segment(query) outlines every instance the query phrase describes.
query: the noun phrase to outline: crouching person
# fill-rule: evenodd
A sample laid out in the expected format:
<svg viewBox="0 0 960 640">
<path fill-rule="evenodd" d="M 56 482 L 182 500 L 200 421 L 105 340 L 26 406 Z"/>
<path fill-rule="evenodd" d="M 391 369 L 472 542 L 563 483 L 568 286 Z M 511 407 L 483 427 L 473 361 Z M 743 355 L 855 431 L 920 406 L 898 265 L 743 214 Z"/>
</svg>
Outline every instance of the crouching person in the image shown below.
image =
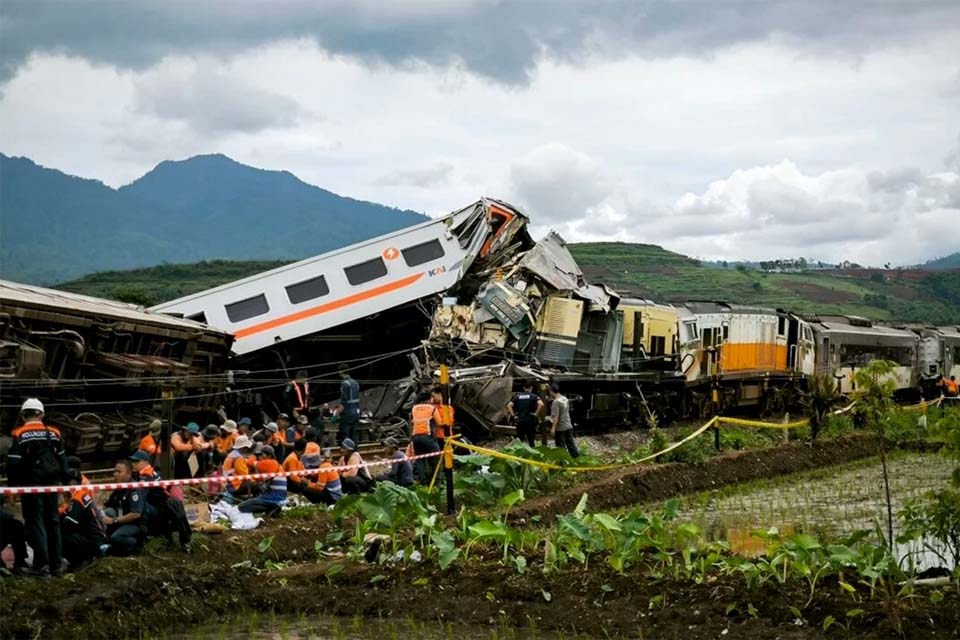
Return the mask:
<svg viewBox="0 0 960 640">
<path fill-rule="evenodd" d="M 171 494 L 170 489 L 163 487 L 150 487 L 142 489 L 145 502 L 143 509 L 143 522 L 147 536 L 164 536 L 172 545 L 173 541 L 172 533 L 177 532 L 181 548 L 186 549 L 192 537 L 192 532 L 181 500 Z M 142 451 L 136 451 L 130 457 L 137 479 L 142 482 L 155 482 L 163 479 L 150 463 L 150 458 Z"/>
<path fill-rule="evenodd" d="M 389 481 L 404 487 L 411 487 L 414 483 L 414 475 L 412 463 L 407 458 L 404 452 L 400 451 L 400 444 L 396 438 L 392 437 L 388 437 L 382 443 L 387 449 L 388 459 L 392 461 L 389 470 L 386 474 L 377 477 L 377 481 Z"/>
<path fill-rule="evenodd" d="M 144 505 L 143 490 L 135 488 L 125 488 L 113 491 L 106 502 L 102 521 L 106 528 L 110 554 L 122 556 L 132 555 L 142 550 L 146 535 L 143 518 Z M 134 483 L 132 463 L 128 460 L 117 461 L 113 474 L 115 483 Z"/>
<path fill-rule="evenodd" d="M 239 511 L 247 513 L 264 513 L 268 515 L 277 515 L 281 511 L 281 507 L 286 504 L 287 490 L 287 479 L 281 475 L 276 475 L 263 481 L 260 495 L 242 502 L 238 506 Z M 257 464 L 257 473 L 269 473 L 280 474 L 282 469 L 276 460 L 273 447 L 266 445 L 261 450 L 260 459 Z"/>
<path fill-rule="evenodd" d="M 343 488 L 343 492 L 347 494 L 359 494 L 373 491 L 376 483 L 365 466 L 361 466 L 364 462 L 353 440 L 349 438 L 344 438 L 340 446 L 340 457 L 338 463 L 340 467 L 346 466 L 353 467 L 340 472 L 340 478 Z"/>
<path fill-rule="evenodd" d="M 61 532 L 63 556 L 67 560 L 69 570 L 76 571 L 86 567 L 102 555 L 102 548 L 108 543 L 106 531 L 100 517 L 90 489 L 83 485 L 78 470 L 70 482 L 73 489 L 61 514 Z"/>
<path fill-rule="evenodd" d="M 339 473 L 331 465 L 332 450 L 328 448 L 321 451 L 318 444 L 311 442 L 306 445 L 305 451 L 301 458 L 304 469 L 309 470 L 319 469 L 316 473 L 308 475 L 306 479 L 300 481 L 300 493 L 314 504 L 332 505 L 343 496 Z"/>
</svg>

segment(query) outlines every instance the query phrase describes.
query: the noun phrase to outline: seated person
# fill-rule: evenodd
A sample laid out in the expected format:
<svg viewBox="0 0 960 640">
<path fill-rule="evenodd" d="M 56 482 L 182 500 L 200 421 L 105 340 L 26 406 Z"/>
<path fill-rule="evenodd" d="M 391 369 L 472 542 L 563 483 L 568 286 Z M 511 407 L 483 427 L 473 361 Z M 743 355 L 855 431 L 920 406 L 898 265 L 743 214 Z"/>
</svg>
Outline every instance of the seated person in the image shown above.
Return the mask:
<svg viewBox="0 0 960 640">
<path fill-rule="evenodd" d="M 242 498 L 251 496 L 254 483 L 244 477 L 251 473 L 248 459 L 253 446 L 251 439 L 247 436 L 238 436 L 230 453 L 224 461 L 222 473 L 227 478 L 226 491 L 223 495 L 224 500 L 234 505 Z"/>
<path fill-rule="evenodd" d="M 282 506 L 286 504 L 287 490 L 287 480 L 283 475 L 278 475 L 263 481 L 260 495 L 242 502 L 237 506 L 241 512 L 250 513 L 265 513 L 269 515 L 275 515 L 279 513 Z M 274 451 L 271 446 L 267 445 L 263 447 L 257 469 L 257 473 L 281 473 L 281 466 L 276 460 Z"/>
<path fill-rule="evenodd" d="M 387 449 L 388 459 L 396 461 L 390 465 L 388 472 L 377 477 L 377 481 L 390 481 L 398 485 L 406 487 L 411 487 L 414 483 L 413 467 L 404 452 L 400 450 L 400 445 L 397 439 L 393 437 L 388 437 L 382 443 Z"/>
<path fill-rule="evenodd" d="M 366 467 L 356 467 L 339 472 L 344 494 L 358 494 L 372 491 L 375 486 L 375 482 Z M 338 466 L 351 466 L 363 464 L 363 460 L 357 450 L 357 446 L 351 438 L 344 438 L 340 446 L 341 455 L 338 462 Z"/>
<path fill-rule="evenodd" d="M 84 568 L 102 555 L 101 548 L 108 543 L 105 527 L 101 521 L 91 491 L 81 484 L 80 470 L 71 468 L 69 472 L 71 476 L 69 483 L 72 489 L 61 512 L 61 531 L 63 554 L 69 565 L 69 570 L 74 571 Z M 143 456 L 149 458 L 150 454 L 144 451 Z"/>
<path fill-rule="evenodd" d="M 317 473 L 307 475 L 303 478 L 296 476 L 300 493 L 314 504 L 321 504 L 332 505 L 342 497 L 342 490 L 339 474 L 333 468 L 330 460 L 332 453 L 330 449 L 326 449 L 321 452 L 320 446 L 313 442 L 306 443 L 304 454 L 300 457 L 301 468 L 306 470 L 319 469 Z"/>
<path fill-rule="evenodd" d="M 141 550 L 146 537 L 143 519 L 144 503 L 142 489 L 115 489 L 106 501 L 102 521 L 106 528 L 110 554 L 123 556 L 135 554 Z M 115 483 L 133 483 L 133 469 L 130 460 L 121 460 L 116 463 L 113 474 Z"/>
</svg>

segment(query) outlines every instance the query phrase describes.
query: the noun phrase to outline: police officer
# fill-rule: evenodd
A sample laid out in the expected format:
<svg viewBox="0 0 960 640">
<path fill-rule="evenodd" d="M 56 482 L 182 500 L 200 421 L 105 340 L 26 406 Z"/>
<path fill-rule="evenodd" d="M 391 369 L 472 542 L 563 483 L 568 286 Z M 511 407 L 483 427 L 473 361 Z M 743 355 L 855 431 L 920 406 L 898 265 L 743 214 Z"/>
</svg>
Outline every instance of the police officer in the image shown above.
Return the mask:
<svg viewBox="0 0 960 640">
<path fill-rule="evenodd" d="M 60 485 L 68 479 L 64 447 L 59 429 L 43 423 L 44 406 L 37 398 L 29 398 L 23 404 L 21 410 L 22 425 L 12 432 L 13 441 L 8 458 L 8 473 L 11 484 L 18 486 L 51 486 Z M 40 575 L 60 575 L 62 552 L 57 493 L 35 495 L 23 495 L 21 500 L 27 541 L 34 552 L 33 568 Z"/>
<path fill-rule="evenodd" d="M 143 515 L 145 502 L 142 489 L 132 488 L 125 488 L 113 491 L 105 504 L 105 513 L 101 520 L 106 526 L 109 539 L 109 552 L 113 555 L 125 556 L 134 554 L 141 549 L 145 539 L 145 532 Z M 120 460 L 116 464 L 113 474 L 116 483 L 134 483 L 132 463 L 128 460 Z"/>
<path fill-rule="evenodd" d="M 506 408 L 508 416 L 516 419 L 517 436 L 521 441 L 525 440 L 530 447 L 535 447 L 536 436 L 539 419 L 545 405 L 542 400 L 533 390 L 533 382 L 527 379 L 523 384 L 523 391 L 514 395 Z"/>
</svg>

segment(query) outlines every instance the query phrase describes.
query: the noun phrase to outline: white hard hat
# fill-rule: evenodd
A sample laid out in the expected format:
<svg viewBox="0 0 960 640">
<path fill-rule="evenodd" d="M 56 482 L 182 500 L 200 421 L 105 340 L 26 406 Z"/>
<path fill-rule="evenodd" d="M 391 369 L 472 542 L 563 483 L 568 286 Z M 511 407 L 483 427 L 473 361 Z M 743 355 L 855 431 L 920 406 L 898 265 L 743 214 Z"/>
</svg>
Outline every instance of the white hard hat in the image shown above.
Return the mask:
<svg viewBox="0 0 960 640">
<path fill-rule="evenodd" d="M 23 404 L 21 408 L 21 413 L 29 410 L 36 411 L 43 413 L 44 411 L 44 407 L 40 400 L 36 398 L 28 398 Z"/>
</svg>

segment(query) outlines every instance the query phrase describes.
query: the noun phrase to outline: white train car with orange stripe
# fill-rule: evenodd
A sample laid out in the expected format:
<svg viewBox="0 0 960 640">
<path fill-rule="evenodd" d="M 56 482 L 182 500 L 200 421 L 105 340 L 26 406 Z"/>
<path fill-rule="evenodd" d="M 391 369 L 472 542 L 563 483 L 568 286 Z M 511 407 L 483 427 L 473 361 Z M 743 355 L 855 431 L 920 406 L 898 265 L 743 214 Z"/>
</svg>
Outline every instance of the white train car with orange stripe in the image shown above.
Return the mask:
<svg viewBox="0 0 960 640">
<path fill-rule="evenodd" d="M 457 282 L 475 261 L 496 254 L 510 244 L 516 233 L 525 232 L 527 218 L 511 205 L 492 199 L 483 199 L 473 204 L 443 217 L 155 306 L 152 310 L 202 322 L 230 333 L 236 338 L 232 350 L 242 356 L 286 342 L 314 334 L 446 291 Z"/>
</svg>

